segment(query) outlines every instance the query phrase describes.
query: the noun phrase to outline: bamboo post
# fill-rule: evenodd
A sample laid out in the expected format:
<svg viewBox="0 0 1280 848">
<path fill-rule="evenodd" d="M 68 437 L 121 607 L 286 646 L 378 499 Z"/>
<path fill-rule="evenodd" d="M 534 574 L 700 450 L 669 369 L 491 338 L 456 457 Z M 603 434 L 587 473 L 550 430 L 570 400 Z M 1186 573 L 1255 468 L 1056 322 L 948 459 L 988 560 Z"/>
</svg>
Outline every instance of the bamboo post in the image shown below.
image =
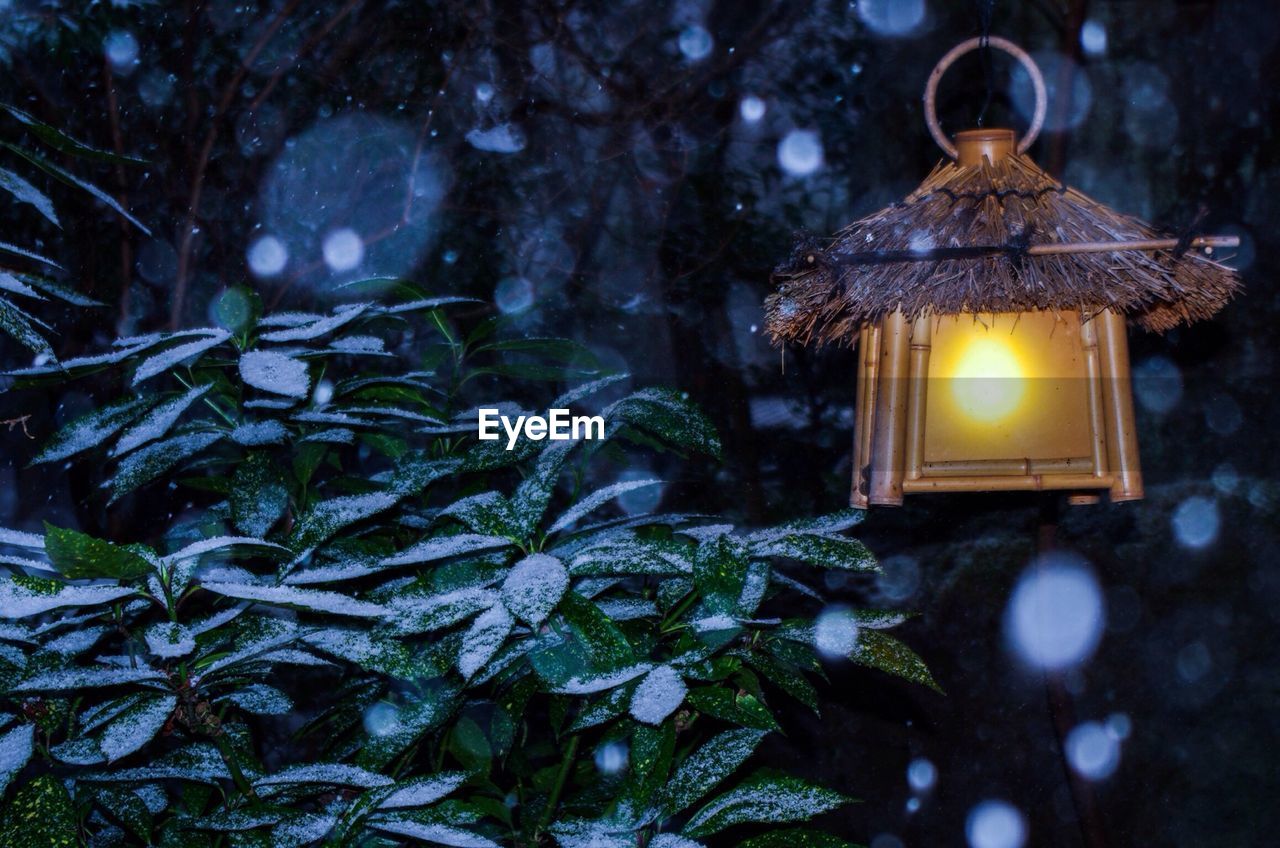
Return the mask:
<svg viewBox="0 0 1280 848">
<path fill-rule="evenodd" d="M 903 501 L 903 490 L 910 353 L 910 327 L 902 311 L 896 311 L 884 319 L 880 346 L 878 387 L 874 407 L 873 437 L 870 454 L 870 479 L 869 500 L 870 504 L 900 506 Z"/>
<path fill-rule="evenodd" d="M 854 508 L 865 509 L 869 506 L 868 493 L 864 486 L 864 470 L 869 464 L 873 425 L 877 367 L 879 356 L 879 327 L 864 324 L 860 331 L 857 363 L 857 379 L 852 481 L 850 503 Z"/>
<path fill-rule="evenodd" d="M 913 322 L 910 344 L 910 351 L 905 475 L 907 479 L 918 479 L 923 474 L 929 366 L 932 342 L 931 319 L 923 314 Z"/>
<path fill-rule="evenodd" d="M 1133 404 L 1125 318 L 1117 312 L 1106 310 L 1095 316 L 1099 332 L 1101 377 L 1109 470 L 1115 475 L 1109 494 L 1113 501 L 1140 500 L 1144 495 L 1137 441 L 1137 430 Z"/>
<path fill-rule="evenodd" d="M 1097 326 L 1092 318 L 1082 321 L 1080 329 L 1087 384 L 1088 410 L 1090 425 L 1090 442 L 1094 473 L 1099 477 L 1107 473 L 1107 448 L 1100 355 Z"/>
</svg>

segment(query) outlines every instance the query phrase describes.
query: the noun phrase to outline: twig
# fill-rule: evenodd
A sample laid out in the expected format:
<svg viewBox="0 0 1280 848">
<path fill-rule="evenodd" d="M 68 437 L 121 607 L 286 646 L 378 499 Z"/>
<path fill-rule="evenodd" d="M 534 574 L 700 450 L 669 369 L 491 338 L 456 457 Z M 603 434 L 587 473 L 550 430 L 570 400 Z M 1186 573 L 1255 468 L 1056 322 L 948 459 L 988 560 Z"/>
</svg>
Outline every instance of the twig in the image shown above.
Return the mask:
<svg viewBox="0 0 1280 848">
<path fill-rule="evenodd" d="M 300 0 L 289 0 L 267 27 L 243 59 L 225 88 L 212 116 L 197 161 L 189 198 L 187 216 L 183 227 L 178 254 L 178 264 L 169 323 L 175 330 L 180 323 L 191 267 L 191 257 L 196 229 L 196 221 L 205 178 L 212 150 L 218 136 L 221 120 L 230 106 L 248 70 L 261 52 L 299 4 Z"/>
<path fill-rule="evenodd" d="M 16 426 L 21 426 L 23 432 L 30 440 L 35 438 L 29 431 L 27 427 L 27 421 L 31 418 L 30 414 L 8 419 L 0 420 L 0 424 L 7 425 L 7 431 L 12 432 Z"/>
</svg>

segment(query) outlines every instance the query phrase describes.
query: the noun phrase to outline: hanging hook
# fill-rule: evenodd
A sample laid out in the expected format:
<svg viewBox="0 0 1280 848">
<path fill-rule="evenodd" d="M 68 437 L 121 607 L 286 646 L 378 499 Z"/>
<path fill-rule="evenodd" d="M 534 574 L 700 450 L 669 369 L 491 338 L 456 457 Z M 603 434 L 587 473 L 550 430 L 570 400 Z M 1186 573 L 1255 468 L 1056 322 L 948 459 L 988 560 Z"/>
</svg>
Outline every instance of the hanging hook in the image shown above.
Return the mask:
<svg viewBox="0 0 1280 848">
<path fill-rule="evenodd" d="M 959 57 L 981 46 L 983 37 L 974 37 L 957 45 L 941 58 L 932 71 L 927 82 L 923 99 L 926 123 L 935 142 L 953 159 L 958 158 L 958 150 L 940 126 L 936 111 L 936 98 L 938 85 L 943 75 Z M 1043 126 L 1047 109 L 1047 92 L 1043 76 L 1038 66 L 1029 54 L 1015 43 L 998 36 L 990 36 L 985 39 L 989 45 L 1004 51 L 1017 59 L 1027 72 L 1031 80 L 1035 96 L 1035 105 L 1031 124 L 1025 135 L 1018 143 L 1017 152 L 1023 155 L 1036 140 Z"/>
</svg>

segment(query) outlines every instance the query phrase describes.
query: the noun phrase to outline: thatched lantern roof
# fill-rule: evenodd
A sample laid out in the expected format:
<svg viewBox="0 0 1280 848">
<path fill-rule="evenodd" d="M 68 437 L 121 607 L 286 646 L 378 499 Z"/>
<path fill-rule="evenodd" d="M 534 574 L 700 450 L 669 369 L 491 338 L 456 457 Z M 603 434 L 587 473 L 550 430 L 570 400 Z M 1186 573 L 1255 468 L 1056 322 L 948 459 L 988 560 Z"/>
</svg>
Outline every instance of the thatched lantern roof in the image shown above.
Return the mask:
<svg viewBox="0 0 1280 848">
<path fill-rule="evenodd" d="M 1117 311 L 1150 330 L 1160 332 L 1214 315 L 1241 286 L 1236 272 L 1212 259 L 1213 247 L 1234 244 L 1235 239 L 1165 235 L 1137 218 L 1116 211 L 1057 181 L 1024 154 L 1030 139 L 1017 146 L 1012 130 L 980 130 L 957 134 L 960 151 L 945 141 L 930 107 L 930 128 L 957 160 L 941 163 L 909 197 L 847 226 L 828 241 L 803 241 L 773 275 L 779 289 L 766 301 L 767 329 L 775 342 L 854 342 L 860 327 L 901 309 L 909 320 L 923 314 L 994 313 L 1068 309 L 1088 316 L 1106 309 Z"/>
</svg>

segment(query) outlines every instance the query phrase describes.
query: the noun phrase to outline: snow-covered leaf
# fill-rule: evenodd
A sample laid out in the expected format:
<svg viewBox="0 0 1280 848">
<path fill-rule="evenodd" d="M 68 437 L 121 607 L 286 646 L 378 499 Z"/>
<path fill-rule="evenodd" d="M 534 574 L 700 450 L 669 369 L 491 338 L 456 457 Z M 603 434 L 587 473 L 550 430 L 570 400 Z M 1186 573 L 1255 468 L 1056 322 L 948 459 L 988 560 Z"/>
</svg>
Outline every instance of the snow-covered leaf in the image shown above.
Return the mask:
<svg viewBox="0 0 1280 848">
<path fill-rule="evenodd" d="M 52 585 L 38 590 L 29 587 L 30 581 L 24 581 L 29 585 L 24 585 L 11 578 L 0 578 L 0 618 L 25 618 L 63 607 L 87 607 L 107 604 L 135 594 L 133 588 L 101 585 L 89 586 Z"/>
<path fill-rule="evenodd" d="M 426 563 L 508 546 L 512 544 L 508 538 L 475 534 L 457 534 L 426 539 L 398 553 L 382 560 L 380 564 L 385 567 Z"/>
<path fill-rule="evenodd" d="M 357 617 L 382 617 L 386 612 L 384 607 L 336 592 L 298 588 L 289 586 L 274 586 L 239 583 L 203 582 L 203 588 L 216 594 L 278 606 L 295 607 L 312 611 Z"/>
<path fill-rule="evenodd" d="M 596 491 L 580 500 L 562 514 L 548 529 L 548 533 L 555 533 L 571 526 L 583 517 L 616 497 L 636 489 L 661 484 L 660 480 L 649 479 L 625 481 L 613 484 Z"/>
<path fill-rule="evenodd" d="M 547 618 L 563 596 L 568 587 L 568 573 L 559 559 L 545 554 L 535 553 L 523 559 L 512 567 L 502 585 L 502 600 L 507 609 L 519 619 L 531 625 L 539 625 Z"/>
<path fill-rule="evenodd" d="M 156 400 L 147 396 L 114 401 L 85 414 L 65 426 L 56 433 L 33 460 L 33 464 L 55 462 L 100 445 L 153 404 Z"/>
<path fill-rule="evenodd" d="M 21 176 L 9 170 L 0 168 L 0 188 L 11 194 L 18 202 L 30 204 L 51 223 L 56 226 L 60 226 L 54 207 L 49 198 Z"/>
<path fill-rule="evenodd" d="M 260 340 L 272 342 L 303 341 L 316 339 L 339 328 L 357 318 L 369 308 L 369 303 L 342 306 L 330 316 L 315 316 L 314 320 L 277 330 L 273 330 L 262 334 Z"/>
<path fill-rule="evenodd" d="M 254 683 L 228 694 L 225 698 L 247 712 L 258 715 L 286 715 L 292 711 L 293 703 L 289 697 L 274 687 L 261 683 Z"/>
<path fill-rule="evenodd" d="M 464 587 L 444 593 L 429 596 L 410 594 L 394 597 L 388 604 L 391 620 L 399 631 L 407 634 L 428 632 L 449 627 L 483 610 L 490 608 L 499 601 L 499 594 L 494 590 L 478 587 Z"/>
<path fill-rule="evenodd" d="M 449 825 L 434 823 L 423 823 L 411 819 L 397 818 L 380 818 L 372 821 L 371 826 L 382 831 L 419 840 L 433 844 L 449 846 L 453 848 L 500 848 L 499 844 L 488 838 L 464 829 Z"/>
<path fill-rule="evenodd" d="M 778 823 L 803 821 L 848 803 L 849 799 L 833 791 L 810 784 L 798 778 L 787 776 L 762 775 L 751 778 L 739 786 L 710 801 L 691 817 L 683 829 L 683 834 L 696 838 L 711 835 L 738 824 L 752 822 Z"/>
<path fill-rule="evenodd" d="M 353 765 L 334 763 L 316 763 L 291 766 L 269 775 L 258 778 L 253 784 L 255 789 L 306 784 L 313 784 L 372 788 L 391 785 L 395 782 L 392 778 Z"/>
<path fill-rule="evenodd" d="M 169 659 L 188 655 L 196 649 L 195 634 L 186 626 L 177 622 L 157 622 L 147 629 L 144 636 L 148 649 L 153 655 L 160 658 Z"/>
<path fill-rule="evenodd" d="M 745 728 L 726 731 L 713 737 L 682 762 L 660 795 L 660 803 L 666 815 L 674 815 L 695 803 L 736 770 L 752 755 L 766 731 Z"/>
<path fill-rule="evenodd" d="M 214 432 L 196 432 L 176 436 L 148 445 L 125 457 L 120 463 L 115 474 L 108 483 L 113 490 L 112 503 L 132 490 L 152 481 L 183 461 L 203 451 L 219 439 L 221 434 Z"/>
<path fill-rule="evenodd" d="M 2 794 L 12 779 L 26 764 L 34 751 L 34 726 L 30 724 L 20 724 L 0 735 L 0 794 Z"/>
<path fill-rule="evenodd" d="M 395 791 L 381 802 L 378 808 L 383 809 L 422 807 L 435 802 L 453 792 L 469 778 L 466 772 L 440 772 L 427 777 L 412 779 L 398 786 Z"/>
<path fill-rule="evenodd" d="M 458 669 L 464 678 L 470 678 L 489 661 L 502 645 L 514 623 L 511 613 L 501 604 L 496 604 L 478 616 L 464 635 L 457 662 Z"/>
<path fill-rule="evenodd" d="M 306 364 L 302 361 L 276 351 L 251 351 L 243 354 L 239 362 L 239 370 L 241 377 L 247 385 L 272 393 L 292 398 L 305 398 L 310 390 L 310 379 Z"/>
<path fill-rule="evenodd" d="M 112 455 L 121 455 L 152 441 L 163 437 L 189 407 L 212 388 L 212 383 L 204 383 L 193 387 L 186 392 L 156 406 L 139 421 L 124 432 L 111 451 Z"/>
<path fill-rule="evenodd" d="M 646 724 L 658 725 L 679 707 L 687 693 L 687 688 L 679 673 L 669 666 L 663 665 L 653 669 L 642 679 L 632 695 L 630 706 L 630 713 L 636 720 Z"/>
<path fill-rule="evenodd" d="M 343 528 L 390 508 L 400 500 L 401 495 L 393 492 L 376 491 L 365 494 L 336 497 L 316 503 L 299 521 L 290 540 L 290 547 L 297 551 L 314 547 L 331 538 Z"/>
<path fill-rule="evenodd" d="M 101 668 L 73 668 L 36 674 L 13 687 L 11 691 L 69 691 L 89 688 L 106 687 L 132 683 L 139 683 L 163 680 L 164 676 L 161 672 L 148 668 Z"/>
<path fill-rule="evenodd" d="M 284 513 L 289 503 L 289 492 L 283 472 L 266 452 L 251 452 L 238 466 L 232 478 L 232 485 L 229 498 L 232 520 L 241 531 L 256 536 L 265 535 Z"/>
<path fill-rule="evenodd" d="M 172 714 L 177 702 L 176 696 L 164 695 L 144 698 L 107 724 L 98 740 L 98 745 L 108 762 L 112 762 L 138 750 L 148 743 L 160 730 Z"/>
<path fill-rule="evenodd" d="M 145 381 L 166 371 L 184 361 L 224 342 L 230 338 L 230 333 L 224 329 L 204 329 L 205 336 L 162 351 L 144 359 L 135 371 L 132 380 L 132 385 L 136 386 Z"/>
</svg>

